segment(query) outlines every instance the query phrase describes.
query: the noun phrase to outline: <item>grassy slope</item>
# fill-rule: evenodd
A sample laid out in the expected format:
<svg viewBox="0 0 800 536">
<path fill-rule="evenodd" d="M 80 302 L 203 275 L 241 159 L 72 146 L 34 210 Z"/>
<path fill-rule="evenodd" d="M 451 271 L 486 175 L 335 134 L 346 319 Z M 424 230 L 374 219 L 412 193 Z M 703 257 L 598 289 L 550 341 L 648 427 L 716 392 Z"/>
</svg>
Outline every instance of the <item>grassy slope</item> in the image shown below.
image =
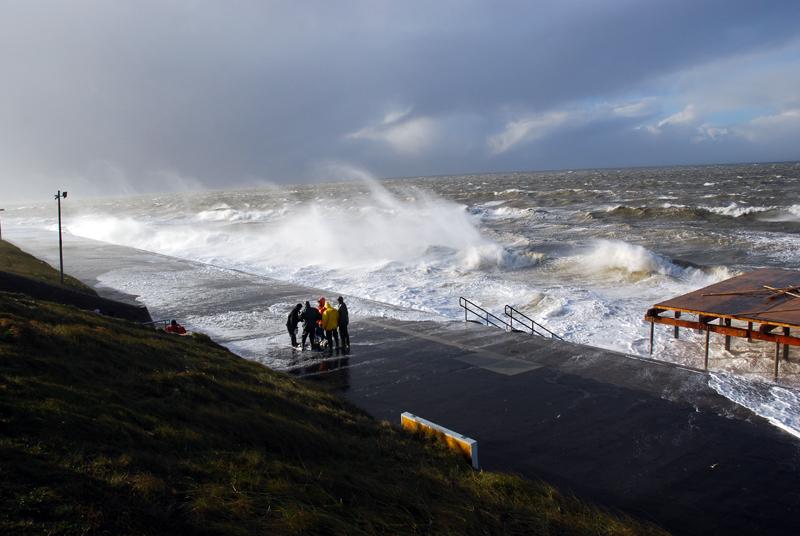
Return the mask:
<svg viewBox="0 0 800 536">
<path fill-rule="evenodd" d="M 63 306 L 0 292 L 0 534 L 308 533 L 341 534 L 409 534 L 432 533 L 473 534 L 620 534 L 661 533 L 658 529 L 607 513 L 563 495 L 547 485 L 501 474 L 472 471 L 466 463 L 427 440 L 374 420 L 326 391 L 240 358 L 202 336 L 177 337 Z"/>
<path fill-rule="evenodd" d="M 0 271 L 3 271 L 43 281 L 51 284 L 60 285 L 60 273 L 45 262 L 38 259 L 21 250 L 12 244 L 0 239 Z M 64 283 L 68 287 L 86 293 L 97 295 L 93 289 L 76 279 L 65 274 Z"/>
</svg>

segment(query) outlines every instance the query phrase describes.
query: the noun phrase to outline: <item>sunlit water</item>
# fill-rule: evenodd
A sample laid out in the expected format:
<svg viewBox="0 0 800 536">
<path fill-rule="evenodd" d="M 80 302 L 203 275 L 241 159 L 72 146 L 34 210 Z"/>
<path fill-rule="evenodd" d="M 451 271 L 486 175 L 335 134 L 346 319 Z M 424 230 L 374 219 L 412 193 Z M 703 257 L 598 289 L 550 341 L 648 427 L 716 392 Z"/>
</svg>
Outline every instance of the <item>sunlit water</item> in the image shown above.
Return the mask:
<svg viewBox="0 0 800 536">
<path fill-rule="evenodd" d="M 407 308 L 403 318 L 464 318 L 457 297 L 465 296 L 498 314 L 510 303 L 568 340 L 638 355 L 648 354 L 648 327 L 641 319 L 650 305 L 760 266 L 797 268 L 800 255 L 800 163 L 500 174 L 349 182 L 169 196 L 150 196 L 65 203 L 65 227 L 75 235 L 227 267 Z M 730 353 L 717 341 L 712 345 L 710 385 L 720 393 L 756 411 L 792 433 L 800 434 L 800 350 L 783 366 L 781 385 L 771 383 L 773 345 L 736 341 Z M 677 341 L 662 327 L 656 339 L 655 358 L 701 367 L 703 338 L 685 329 Z M 4 225 L 54 229 L 52 205 L 46 203 L 7 208 Z M 160 300 L 156 285 L 141 285 L 144 303 Z M 229 331 L 241 329 L 240 320 L 230 319 Z M 218 329 L 226 330 L 226 316 L 221 311 Z"/>
</svg>

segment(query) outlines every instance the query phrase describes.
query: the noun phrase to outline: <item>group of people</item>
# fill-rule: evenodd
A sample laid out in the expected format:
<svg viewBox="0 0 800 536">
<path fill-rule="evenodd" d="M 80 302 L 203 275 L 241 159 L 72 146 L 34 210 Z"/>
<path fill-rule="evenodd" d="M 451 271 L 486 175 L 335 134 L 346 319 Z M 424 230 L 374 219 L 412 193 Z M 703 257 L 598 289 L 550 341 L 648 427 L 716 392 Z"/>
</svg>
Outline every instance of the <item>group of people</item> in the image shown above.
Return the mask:
<svg viewBox="0 0 800 536">
<path fill-rule="evenodd" d="M 292 346 L 304 350 L 308 339 L 312 349 L 317 350 L 325 349 L 331 353 L 334 349 L 346 351 L 350 350 L 350 342 L 348 330 L 349 316 L 347 307 L 341 295 L 337 298 L 338 308 L 335 307 L 322 296 L 318 301 L 318 307 L 312 307 L 309 301 L 305 301 L 305 307 L 298 303 L 288 315 L 286 326 L 290 336 Z M 298 344 L 297 339 L 298 325 L 303 322 L 302 344 Z"/>
</svg>

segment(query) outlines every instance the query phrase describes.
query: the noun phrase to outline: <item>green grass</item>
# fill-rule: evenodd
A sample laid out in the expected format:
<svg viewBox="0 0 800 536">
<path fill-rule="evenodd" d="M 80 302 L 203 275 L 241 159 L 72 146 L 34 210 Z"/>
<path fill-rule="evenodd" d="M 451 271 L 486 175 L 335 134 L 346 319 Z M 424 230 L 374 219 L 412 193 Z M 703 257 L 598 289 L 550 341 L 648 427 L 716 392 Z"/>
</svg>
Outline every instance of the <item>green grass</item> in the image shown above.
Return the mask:
<svg viewBox="0 0 800 536">
<path fill-rule="evenodd" d="M 56 285 L 60 285 L 60 272 L 52 267 L 47 263 L 25 252 L 8 242 L 0 239 L 0 270 Z M 96 295 L 94 290 L 77 279 L 65 274 L 64 283 L 66 287 L 86 293 Z"/>
<path fill-rule="evenodd" d="M 603 511 L 560 493 L 546 484 L 490 472 L 478 472 L 434 442 L 374 420 L 327 391 L 236 356 L 203 336 L 177 337 L 55 304 L 0 292 L 0 533 L 7 534 L 500 534 L 660 534 L 660 530 Z"/>
</svg>

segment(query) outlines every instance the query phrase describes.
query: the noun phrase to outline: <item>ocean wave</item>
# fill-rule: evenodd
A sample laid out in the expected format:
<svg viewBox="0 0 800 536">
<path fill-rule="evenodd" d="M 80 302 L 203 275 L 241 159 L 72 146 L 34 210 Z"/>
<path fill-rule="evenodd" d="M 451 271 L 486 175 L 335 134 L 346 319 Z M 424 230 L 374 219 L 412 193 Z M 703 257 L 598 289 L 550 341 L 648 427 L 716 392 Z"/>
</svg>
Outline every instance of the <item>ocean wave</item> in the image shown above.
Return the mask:
<svg viewBox="0 0 800 536">
<path fill-rule="evenodd" d="M 600 220 L 613 219 L 640 220 L 651 219 L 688 220 L 708 219 L 712 213 L 708 210 L 703 208 L 696 208 L 683 205 L 674 205 L 666 203 L 658 207 L 634 207 L 623 205 L 617 205 L 609 207 L 603 210 L 592 211 L 587 213 L 588 218 Z"/>
<path fill-rule="evenodd" d="M 486 244 L 479 246 L 471 246 L 462 252 L 462 268 L 468 271 L 475 271 L 491 269 L 497 269 L 509 271 L 518 270 L 532 267 L 542 263 L 547 258 L 544 254 L 531 251 L 517 251 L 495 244 Z"/>
<path fill-rule="evenodd" d="M 768 211 L 759 217 L 760 221 L 775 222 L 800 222 L 800 205 L 795 204 L 791 206 L 772 210 L 773 211 Z"/>
<path fill-rule="evenodd" d="M 270 221 L 277 217 L 285 215 L 288 207 L 284 206 L 276 209 L 252 210 L 243 210 L 231 208 L 227 206 L 221 206 L 198 212 L 194 219 L 205 222 L 263 222 Z"/>
<path fill-rule="evenodd" d="M 193 260 L 233 266 L 256 266 L 260 273 L 292 273 L 300 266 L 325 266 L 333 269 L 373 271 L 392 264 L 412 269 L 421 261 L 434 270 L 514 270 L 532 266 L 541 261 L 537 254 L 510 248 L 493 240 L 482 233 L 475 220 L 476 210 L 419 191 L 412 197 L 395 195 L 375 184 L 371 196 L 364 203 L 345 210 L 330 210 L 316 203 L 290 204 L 280 201 L 273 208 L 232 207 L 224 202 L 182 218 L 120 216 L 106 213 L 94 213 L 73 219 L 68 225 L 69 231 L 75 235 Z M 492 218 L 517 218 L 534 210 L 500 206 L 489 210 Z M 218 223 L 263 222 L 265 226 L 235 225 L 218 224 Z M 304 235 L 304 230 L 313 233 L 310 242 Z"/>
<path fill-rule="evenodd" d="M 680 260 L 674 260 L 654 252 L 642 246 L 618 240 L 597 240 L 588 252 L 571 258 L 567 261 L 590 277 L 605 278 L 612 276 L 625 281 L 632 282 L 658 275 L 689 282 L 703 286 L 731 277 L 733 273 L 725 266 L 703 266 Z"/>
<path fill-rule="evenodd" d="M 738 220 L 773 222 L 800 222 L 800 205 L 794 205 L 786 207 L 770 206 L 756 206 L 740 205 L 734 202 L 726 206 L 711 206 L 703 205 L 694 207 L 685 205 L 665 203 L 660 206 L 645 206 L 635 207 L 624 205 L 615 205 L 586 213 L 587 218 L 599 220 L 617 219 L 630 220 L 671 220 L 704 221 L 728 218 Z"/>
<path fill-rule="evenodd" d="M 524 194 L 531 193 L 529 190 L 524 190 L 516 188 L 510 188 L 502 191 L 497 191 L 493 192 L 493 195 L 498 196 L 509 194 L 516 194 L 520 193 Z"/>
<path fill-rule="evenodd" d="M 646 275 L 659 274 L 676 277 L 682 274 L 684 269 L 674 263 L 668 258 L 655 253 L 644 247 L 617 240 L 601 240 L 596 242 L 589 254 L 581 255 L 580 260 L 591 272 L 618 271 L 633 275 L 640 274 Z"/>
<path fill-rule="evenodd" d="M 736 203 L 731 203 L 727 206 L 723 207 L 711 207 L 705 206 L 699 207 L 700 209 L 711 213 L 738 218 L 771 211 L 776 210 L 776 207 L 772 206 L 768 207 L 756 206 L 743 206 Z"/>
<path fill-rule="evenodd" d="M 518 208 L 506 206 L 502 206 L 495 209 L 488 210 L 483 216 L 487 219 L 514 219 L 527 217 L 534 213 L 534 208 Z"/>
<path fill-rule="evenodd" d="M 481 221 L 486 222 L 507 221 L 513 225 L 513 220 L 529 219 L 533 218 L 539 220 L 549 219 L 555 217 L 551 211 L 538 207 L 521 207 L 508 205 L 507 202 L 488 202 L 477 206 L 465 208 L 468 213 L 476 217 Z"/>
</svg>

